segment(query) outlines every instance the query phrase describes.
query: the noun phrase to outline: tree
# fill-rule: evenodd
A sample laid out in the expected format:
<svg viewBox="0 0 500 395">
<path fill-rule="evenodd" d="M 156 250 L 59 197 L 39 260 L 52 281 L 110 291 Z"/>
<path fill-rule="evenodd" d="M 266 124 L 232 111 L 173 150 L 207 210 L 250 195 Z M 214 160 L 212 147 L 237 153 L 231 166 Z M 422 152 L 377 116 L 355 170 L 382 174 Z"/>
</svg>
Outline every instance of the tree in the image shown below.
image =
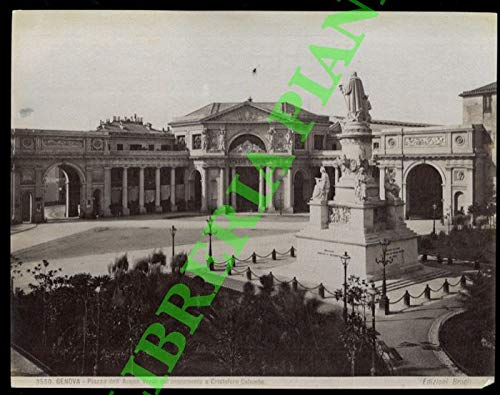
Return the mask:
<svg viewBox="0 0 500 395">
<path fill-rule="evenodd" d="M 356 376 L 356 362 L 358 355 L 369 342 L 369 340 L 363 318 L 356 312 L 351 312 L 348 316 L 345 328 L 342 330 L 341 339 L 344 345 L 347 357 L 349 359 L 351 367 L 351 375 Z"/>
</svg>

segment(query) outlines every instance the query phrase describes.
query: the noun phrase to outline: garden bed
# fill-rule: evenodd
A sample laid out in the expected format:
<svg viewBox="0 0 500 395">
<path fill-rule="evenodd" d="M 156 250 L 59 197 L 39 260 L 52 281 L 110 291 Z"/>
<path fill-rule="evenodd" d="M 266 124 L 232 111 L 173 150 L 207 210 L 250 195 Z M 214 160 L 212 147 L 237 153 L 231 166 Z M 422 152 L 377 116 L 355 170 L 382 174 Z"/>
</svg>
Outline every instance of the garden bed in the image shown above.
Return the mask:
<svg viewBox="0 0 500 395">
<path fill-rule="evenodd" d="M 28 294 L 18 293 L 12 299 L 12 342 L 29 352 L 61 376 L 118 376 L 132 353 L 146 327 L 160 319 L 155 312 L 169 288 L 179 282 L 187 284 L 194 295 L 205 295 L 213 292 L 212 286 L 197 278 L 143 270 L 143 264 L 129 270 L 128 263 L 122 269 L 112 273 L 116 278 L 108 276 L 94 277 L 83 273 L 70 277 L 58 277 L 57 272 L 40 266 L 35 277 L 39 281 Z M 211 306 L 192 310 L 191 314 L 203 313 L 205 317 L 194 335 L 189 335 L 187 328 L 170 318 L 161 321 L 168 331 L 178 330 L 186 336 L 186 347 L 173 373 L 178 376 L 202 375 L 271 376 L 350 376 L 350 363 L 340 336 L 345 322 L 336 314 L 326 314 L 317 312 L 320 302 L 316 300 L 306 300 L 304 294 L 285 287 L 269 292 L 254 292 L 249 284 L 244 294 L 222 287 Z M 370 345 L 363 345 L 356 360 L 356 375 L 368 375 L 371 363 Z M 149 357 L 143 355 L 136 358 L 137 363 L 158 375 L 165 375 L 165 367 Z M 377 371 L 387 375 L 383 362 L 377 359 Z"/>
<path fill-rule="evenodd" d="M 466 312 L 457 315 L 446 321 L 441 329 L 439 336 L 441 345 L 449 356 L 464 373 L 471 376 L 493 376 L 495 373 L 495 351 L 482 345 L 482 338 L 478 324 L 478 319 L 477 315 L 470 312 Z"/>
</svg>

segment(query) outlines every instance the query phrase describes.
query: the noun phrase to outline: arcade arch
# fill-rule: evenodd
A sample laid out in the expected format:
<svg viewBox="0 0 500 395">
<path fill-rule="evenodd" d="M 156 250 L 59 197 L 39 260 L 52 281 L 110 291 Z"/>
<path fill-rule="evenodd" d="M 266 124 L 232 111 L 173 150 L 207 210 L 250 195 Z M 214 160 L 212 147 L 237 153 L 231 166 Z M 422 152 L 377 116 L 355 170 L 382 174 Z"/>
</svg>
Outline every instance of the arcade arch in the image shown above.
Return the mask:
<svg viewBox="0 0 500 395">
<path fill-rule="evenodd" d="M 435 217 L 440 219 L 443 215 L 443 194 L 444 178 L 439 169 L 433 165 L 428 163 L 418 163 L 407 170 L 405 181 L 406 189 L 406 215 L 408 219 L 433 219 L 434 215 L 433 204 L 437 205 Z"/>
</svg>

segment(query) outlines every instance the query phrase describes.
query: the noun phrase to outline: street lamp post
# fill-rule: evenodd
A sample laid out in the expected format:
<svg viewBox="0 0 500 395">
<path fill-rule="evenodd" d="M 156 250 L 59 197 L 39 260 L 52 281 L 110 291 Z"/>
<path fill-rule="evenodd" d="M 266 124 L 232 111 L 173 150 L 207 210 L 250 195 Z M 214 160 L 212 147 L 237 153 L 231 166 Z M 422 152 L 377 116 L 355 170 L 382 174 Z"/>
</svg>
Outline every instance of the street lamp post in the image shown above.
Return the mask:
<svg viewBox="0 0 500 395">
<path fill-rule="evenodd" d="M 376 320 L 375 315 L 375 298 L 377 294 L 377 289 L 376 291 L 375 285 L 372 280 L 370 290 L 369 288 L 368 293 L 371 297 L 371 301 L 370 306 L 371 304 L 372 322 L 372 362 L 371 360 L 372 364 L 370 371 L 370 375 L 375 377 L 376 373 L 375 361 L 376 349 L 376 339 L 375 324 Z"/>
<path fill-rule="evenodd" d="M 99 339 L 100 335 L 100 297 L 101 287 L 99 286 L 97 287 L 96 287 L 95 291 L 97 295 L 97 326 L 96 333 L 97 331 L 96 338 L 96 354 L 94 368 L 94 376 L 97 376 L 97 373 L 99 369 L 100 349 Z"/>
<path fill-rule="evenodd" d="M 435 235 L 436 233 L 436 223 L 435 225 L 436 217 L 436 213 L 437 205 L 435 203 L 432 205 L 433 211 L 433 226 L 432 235 Z"/>
<path fill-rule="evenodd" d="M 343 311 L 343 315 L 344 321 L 347 321 L 347 268 L 349 261 L 352 258 L 345 251 L 344 255 L 340 256 L 341 261 L 344 268 L 344 282 L 343 287 L 344 285 L 343 304 L 344 304 Z"/>
<path fill-rule="evenodd" d="M 213 221 L 212 217 L 210 217 L 206 220 L 208 227 L 208 232 L 204 233 L 207 234 L 209 237 L 209 256 L 211 257 L 213 256 L 212 251 L 212 236 L 213 234 L 212 229 Z"/>
<path fill-rule="evenodd" d="M 175 235 L 177 230 L 174 225 L 172 225 L 170 230 L 172 239 L 172 259 L 175 255 Z"/>
<path fill-rule="evenodd" d="M 381 259 L 376 258 L 376 263 L 382 265 L 383 269 L 382 295 L 380 301 L 379 308 L 383 309 L 386 315 L 389 313 L 389 300 L 387 296 L 386 275 L 386 266 L 392 263 L 393 259 L 387 257 L 387 248 L 390 243 L 390 241 L 386 239 L 381 239 L 380 244 L 382 247 L 382 255 Z"/>
</svg>

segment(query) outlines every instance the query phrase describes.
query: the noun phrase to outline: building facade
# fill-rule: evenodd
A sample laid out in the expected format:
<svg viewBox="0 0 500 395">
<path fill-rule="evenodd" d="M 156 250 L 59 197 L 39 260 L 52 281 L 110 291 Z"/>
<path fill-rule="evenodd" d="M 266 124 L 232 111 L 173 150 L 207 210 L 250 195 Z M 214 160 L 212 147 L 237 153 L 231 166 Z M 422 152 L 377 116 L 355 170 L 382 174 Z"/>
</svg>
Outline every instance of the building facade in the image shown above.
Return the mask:
<svg viewBox="0 0 500 395">
<path fill-rule="evenodd" d="M 12 129 L 11 204 L 12 222 L 42 222 L 46 220 L 46 204 L 53 194 L 50 179 L 57 168 L 65 181 L 65 216 L 89 217 L 130 215 L 155 212 L 186 211 L 208 212 L 223 204 L 230 204 L 238 211 L 257 211 L 259 206 L 234 193 L 225 194 L 230 182 L 237 173 L 240 181 L 264 195 L 272 190 L 265 180 L 281 181 L 279 188 L 265 210 L 269 212 L 308 212 L 308 202 L 321 166 L 326 168 L 331 180 L 330 200 L 334 195 L 336 183 L 341 175 L 339 163 L 341 146 L 338 136 L 342 132 L 343 118 L 315 114 L 303 109 L 299 118 L 305 122 L 315 121 L 314 127 L 304 144 L 295 133 L 281 124 L 266 122 L 274 103 L 248 101 L 237 103 L 212 103 L 171 122 L 166 130 L 155 129 L 139 117 L 114 117 L 100 123 L 96 130 L 88 131 L 36 130 Z M 491 174 L 491 133 L 496 134 L 496 107 L 494 117 L 485 124 L 468 118 L 472 124 L 445 126 L 372 120 L 373 142 L 373 160 L 379 165 L 381 186 L 387 170 L 394 171 L 401 185 L 408 218 L 430 218 L 435 215 L 431 207 L 436 203 L 438 216 L 454 212 L 482 199 L 482 188 Z M 267 178 L 254 167 L 247 157 L 247 152 L 261 152 L 286 157 L 293 153 L 295 159 L 287 174 L 267 167 Z M 282 110 L 292 114 L 296 108 L 284 103 Z"/>
</svg>

